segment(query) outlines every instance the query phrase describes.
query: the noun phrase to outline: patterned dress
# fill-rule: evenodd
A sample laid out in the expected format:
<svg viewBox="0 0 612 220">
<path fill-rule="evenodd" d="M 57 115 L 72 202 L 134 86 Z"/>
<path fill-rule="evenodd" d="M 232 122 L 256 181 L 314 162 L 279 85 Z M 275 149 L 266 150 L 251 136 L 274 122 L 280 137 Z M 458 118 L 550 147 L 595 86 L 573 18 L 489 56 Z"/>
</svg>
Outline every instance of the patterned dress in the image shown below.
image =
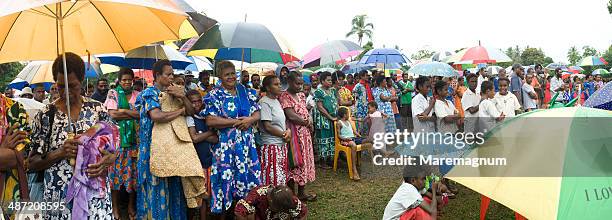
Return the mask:
<svg viewBox="0 0 612 220">
<path fill-rule="evenodd" d="M 306 183 L 315 181 L 315 169 L 313 149 L 313 145 L 311 137 L 311 133 L 308 127 L 300 125 L 294 125 L 288 119 L 287 126 L 296 126 L 297 134 L 291 134 L 294 135 L 298 135 L 300 147 L 303 159 L 303 165 L 299 167 L 290 170 L 289 178 L 295 182 L 300 186 L 304 186 Z M 292 108 L 296 113 L 296 114 L 304 119 L 308 119 L 310 115 L 306 107 L 305 95 L 302 93 L 297 93 L 297 100 L 289 92 L 283 92 L 279 98 L 283 109 Z"/>
<path fill-rule="evenodd" d="M 218 130 L 219 144 L 212 147 L 213 157 L 211 169 L 211 212 L 216 213 L 221 213 L 229 209 L 233 202 L 237 201 L 245 197 L 249 191 L 260 184 L 261 169 L 255 144 L 254 136 L 252 127 L 245 131 L 240 130 L 233 127 L 229 127 Z M 238 118 L 239 110 L 240 97 L 231 94 L 219 85 L 209 92 L 204 99 L 204 103 L 206 103 L 206 108 L 201 112 L 201 116 L 214 116 L 234 119 Z M 257 102 L 256 91 L 252 89 L 247 89 L 251 115 L 255 112 L 259 111 L 260 108 Z"/>
<path fill-rule="evenodd" d="M 185 213 L 187 207 L 182 188 L 180 177 L 161 178 L 152 175 L 150 171 L 149 158 L 150 160 L 150 146 L 151 148 L 153 122 L 148 113 L 155 108 L 160 109 L 159 95 L 161 91 L 155 87 L 149 87 L 141 92 L 138 96 L 135 105 L 140 114 L 139 145 L 139 155 L 137 165 L 137 170 L 138 176 L 136 188 L 137 192 L 137 219 L 144 219 L 149 213 L 153 219 L 180 219 L 187 220 Z"/>
<path fill-rule="evenodd" d="M 136 172 L 137 168 L 138 146 L 137 144 L 130 147 L 122 147 L 117 149 L 117 156 L 112 169 L 109 173 L 109 177 L 111 180 L 111 186 L 113 190 L 120 190 L 122 186 L 126 191 L 131 193 L 135 188 L 137 175 Z M 109 110 L 118 110 L 118 94 L 116 90 L 110 90 L 104 105 Z M 136 110 L 135 103 L 139 92 L 134 90 L 128 100 L 131 110 Z"/>
<path fill-rule="evenodd" d="M 235 211 L 238 215 L 245 217 L 252 214 L 255 216 L 255 220 L 281 220 L 300 219 L 306 216 L 308 212 L 306 204 L 302 203 L 297 197 L 293 196 L 292 201 L 296 208 L 291 209 L 286 212 L 275 212 L 270 209 L 270 205 L 268 195 L 274 188 L 270 185 L 256 187 L 243 199 L 240 200 L 236 206 Z"/>
<path fill-rule="evenodd" d="M 333 157 L 335 141 L 334 136 L 334 127 L 333 122 L 324 116 L 318 109 L 315 104 L 314 113 L 315 143 L 317 150 L 318 148 L 319 157 L 323 159 L 328 159 Z M 330 88 L 327 94 L 323 88 L 318 88 L 315 92 L 314 98 L 315 102 L 322 102 L 323 106 L 332 117 L 336 117 L 338 106 L 337 96 L 337 92 L 334 88 Z"/>
<path fill-rule="evenodd" d="M 32 125 L 32 150 L 39 154 L 44 155 L 47 153 L 61 148 L 68 136 L 69 130 L 68 119 L 66 114 L 60 111 L 56 111 L 53 125 L 49 124 L 49 118 L 47 112 L 50 110 L 49 105 L 36 115 Z M 44 191 L 43 202 L 64 202 L 66 195 L 66 187 L 73 175 L 73 169 L 68 160 L 64 159 L 52 165 L 44 171 Z M 72 123 L 75 133 L 79 134 L 84 132 L 99 121 L 110 122 L 110 118 L 102 103 L 86 97 L 82 97 L 83 103 L 77 121 Z M 110 188 L 109 181 L 107 178 L 106 195 L 102 198 L 95 198 L 88 202 L 89 214 L 88 219 L 112 219 L 112 208 L 110 196 Z M 71 212 L 69 208 L 62 210 L 56 210 L 43 212 L 44 219 L 71 219 Z M 46 140 L 47 132 L 51 131 L 50 140 Z"/>
<path fill-rule="evenodd" d="M 391 102 L 387 101 L 382 101 L 380 98 L 381 94 L 384 96 L 390 97 L 391 96 L 391 92 L 387 89 L 385 89 L 379 87 L 375 87 L 372 92 L 375 100 L 378 105 L 378 110 L 382 112 L 384 114 L 388 116 L 385 120 L 385 128 L 386 132 L 389 132 L 394 133 L 396 130 L 396 125 L 393 110 L 391 104 Z"/>
<path fill-rule="evenodd" d="M 363 121 L 368 114 L 368 110 L 367 106 L 368 102 L 368 92 L 366 88 L 362 83 L 358 83 L 353 89 L 353 93 L 355 97 L 356 101 L 355 108 L 354 109 L 353 115 L 356 121 L 357 129 L 362 135 L 365 134 L 365 126 L 363 126 Z"/>
</svg>

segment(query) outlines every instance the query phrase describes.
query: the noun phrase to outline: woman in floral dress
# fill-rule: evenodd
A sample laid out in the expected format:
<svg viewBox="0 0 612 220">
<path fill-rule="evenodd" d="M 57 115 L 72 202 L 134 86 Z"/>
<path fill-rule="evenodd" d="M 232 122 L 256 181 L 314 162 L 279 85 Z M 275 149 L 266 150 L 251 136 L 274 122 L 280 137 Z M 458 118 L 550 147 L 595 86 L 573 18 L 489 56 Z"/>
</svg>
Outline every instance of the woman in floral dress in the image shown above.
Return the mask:
<svg viewBox="0 0 612 220">
<path fill-rule="evenodd" d="M 332 86 L 332 80 L 331 73 L 327 72 L 321 72 L 320 77 L 321 87 L 316 90 L 314 98 L 316 105 L 314 109 L 315 145 L 319 154 L 319 159 L 323 161 L 321 164 L 323 168 L 330 168 L 331 161 L 334 155 L 334 147 L 335 143 L 334 134 L 334 121 L 336 121 L 336 115 L 338 107 L 338 98 L 337 91 Z"/>
<path fill-rule="evenodd" d="M 358 132 L 364 135 L 366 130 L 364 124 L 364 120 L 368 114 L 368 110 L 367 106 L 369 101 L 373 101 L 373 98 L 371 96 L 371 91 L 369 83 L 367 81 L 368 75 L 366 70 L 365 70 L 358 73 L 357 78 L 358 82 L 353 89 L 352 93 L 354 94 L 356 103 L 355 104 L 355 111 L 353 112 L 354 118 L 356 122 Z"/>
<path fill-rule="evenodd" d="M 218 65 L 217 73 L 222 85 L 216 87 L 208 93 L 204 100 L 206 107 L 200 114 L 206 117 L 207 126 L 218 129 L 219 144 L 212 147 L 213 159 L 211 170 L 211 212 L 224 216 L 233 203 L 245 197 L 249 191 L 260 184 L 261 169 L 256 148 L 252 126 L 260 119 L 259 110 L 255 90 L 246 88 L 236 82 L 235 66 L 230 62 L 221 60 Z"/>
<path fill-rule="evenodd" d="M 123 188 L 129 195 L 128 212 L 130 219 L 135 219 L 136 212 L 135 207 L 136 194 L 134 192 L 137 177 L 136 172 L 137 157 L 138 157 L 137 129 L 139 114 L 135 107 L 135 103 L 139 92 L 134 90 L 132 86 L 134 77 L 134 72 L 128 68 L 121 68 L 118 74 L 119 84 L 116 89 L 109 91 L 105 102 L 105 106 L 108 110 L 111 117 L 119 128 L 121 140 L 121 147 L 116 151 L 117 158 L 109 175 L 111 181 L 113 205 L 113 214 L 116 219 L 120 218 L 119 208 L 120 190 Z"/>
<path fill-rule="evenodd" d="M 306 193 L 305 188 L 306 184 L 315 180 L 315 166 L 314 161 L 313 146 L 311 137 L 311 133 L 313 129 L 313 123 L 307 108 L 306 107 L 306 99 L 304 93 L 302 93 L 303 78 L 301 74 L 297 72 L 290 72 L 288 75 L 288 87 L 287 91 L 282 93 L 279 99 L 287 120 L 287 127 L 292 128 L 296 131 L 292 133 L 292 138 L 297 138 L 303 161 L 303 165 L 290 169 L 289 182 L 289 187 L 294 190 L 296 182 L 298 187 L 298 196 L 301 200 L 310 201 L 316 199 L 316 195 Z"/>
<path fill-rule="evenodd" d="M 376 87 L 372 89 L 372 93 L 376 102 L 378 106 L 379 111 L 388 116 L 385 120 L 385 131 L 391 133 L 396 133 L 396 125 L 392 107 L 391 106 L 391 100 L 392 96 L 390 91 L 387 87 L 386 81 L 384 76 L 378 76 L 376 79 Z"/>
<path fill-rule="evenodd" d="M 84 62 L 78 55 L 71 53 L 66 53 L 66 61 L 68 72 L 68 82 L 64 81 L 61 55 L 54 61 L 52 71 L 54 79 L 57 83 L 61 96 L 52 104 L 48 105 L 36 115 L 32 125 L 31 144 L 32 153 L 29 159 L 29 170 L 44 171 L 44 191 L 43 202 L 65 202 L 67 186 L 73 175 L 73 166 L 69 164 L 69 160 L 76 157 L 78 141 L 67 138 L 72 130 L 76 135 L 84 132 L 99 121 L 105 121 L 110 122 L 110 118 L 102 103 L 86 97 L 81 97 L 81 83 L 84 79 L 85 68 Z M 105 183 L 106 194 L 91 200 L 87 204 L 89 212 L 88 219 L 112 219 L 112 208 L 110 196 L 110 187 L 108 179 Z M 115 162 L 115 155 L 104 151 L 99 163 L 91 165 L 87 171 L 90 177 L 106 176 L 108 168 Z M 66 209 L 48 210 L 43 212 L 43 219 L 71 219 L 70 205 L 66 203 Z M 70 100 L 71 124 L 68 120 L 65 91 L 65 83 L 68 83 Z M 71 130 L 69 124 L 73 125 Z"/>
</svg>

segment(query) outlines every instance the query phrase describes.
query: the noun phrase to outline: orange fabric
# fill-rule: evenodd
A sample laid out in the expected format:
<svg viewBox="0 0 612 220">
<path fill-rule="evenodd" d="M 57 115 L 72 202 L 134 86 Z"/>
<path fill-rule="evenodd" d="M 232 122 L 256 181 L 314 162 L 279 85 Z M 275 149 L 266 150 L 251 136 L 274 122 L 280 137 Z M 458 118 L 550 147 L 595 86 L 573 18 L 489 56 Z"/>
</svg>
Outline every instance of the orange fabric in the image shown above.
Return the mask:
<svg viewBox="0 0 612 220">
<path fill-rule="evenodd" d="M 394 114 L 399 114 L 399 110 L 398 108 L 397 101 L 395 101 L 391 102 L 391 104 L 392 110 Z M 397 94 L 395 89 L 391 88 L 391 92 L 392 96 L 396 96 Z"/>
<path fill-rule="evenodd" d="M 488 209 L 491 199 L 483 195 L 481 195 L 480 213 L 480 220 L 485 220 L 486 217 L 486 213 Z"/>
<path fill-rule="evenodd" d="M 431 215 L 426 211 L 420 207 L 416 207 L 405 212 L 400 216 L 400 220 L 428 220 L 432 219 Z M 424 202 L 429 203 L 432 201 L 428 198 L 423 196 Z"/>
<path fill-rule="evenodd" d="M 454 99 L 455 107 L 458 111 L 460 117 L 463 117 L 464 115 L 464 111 L 462 107 L 461 100 L 461 98 L 463 94 L 466 90 L 467 88 L 464 86 L 459 86 L 457 90 L 457 95 L 454 96 Z"/>
<path fill-rule="evenodd" d="M 526 218 L 518 213 L 519 212 L 515 212 L 515 219 L 518 220 L 527 220 L 527 218 Z"/>
</svg>

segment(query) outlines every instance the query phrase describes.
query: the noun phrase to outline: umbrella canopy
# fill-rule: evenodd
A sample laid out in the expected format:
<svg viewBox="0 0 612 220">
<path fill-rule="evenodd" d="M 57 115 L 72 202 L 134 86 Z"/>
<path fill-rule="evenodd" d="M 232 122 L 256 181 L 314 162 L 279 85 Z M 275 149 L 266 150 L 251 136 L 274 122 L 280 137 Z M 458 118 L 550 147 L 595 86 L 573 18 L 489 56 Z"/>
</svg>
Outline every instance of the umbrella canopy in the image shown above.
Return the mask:
<svg viewBox="0 0 612 220">
<path fill-rule="evenodd" d="M 185 69 L 193 72 L 200 72 L 204 70 L 213 70 L 213 66 L 211 62 L 205 57 L 195 56 L 191 56 L 189 57 L 188 57 L 193 63 L 187 66 Z"/>
<path fill-rule="evenodd" d="M 271 62 L 284 63 L 296 60 L 298 58 L 289 59 L 288 55 L 295 54 L 293 49 L 289 45 L 281 36 L 275 34 L 263 25 L 255 23 L 248 23 L 240 22 L 238 23 L 220 23 L 215 25 L 197 40 L 189 50 L 188 55 L 195 56 L 205 56 L 219 60 L 239 60 L 247 62 Z M 206 49 L 220 49 L 217 51 L 209 51 Z"/>
<path fill-rule="evenodd" d="M 609 82 L 604 85 L 604 87 L 598 90 L 588 98 L 584 104 L 584 106 L 612 111 L 612 83 Z"/>
<path fill-rule="evenodd" d="M 410 63 L 410 61 L 404 54 L 399 51 L 395 49 L 389 48 L 380 48 L 376 49 L 373 49 L 367 52 L 358 63 L 365 64 L 371 64 L 371 63 L 375 64 L 380 63 L 389 64 L 393 63 L 398 64 L 403 64 Z"/>
<path fill-rule="evenodd" d="M 595 56 L 588 56 L 584 58 L 578 63 L 578 66 L 593 66 L 606 65 L 609 63 L 602 58 L 603 57 Z"/>
<path fill-rule="evenodd" d="M 593 71 L 592 74 L 593 75 L 606 75 L 610 74 L 610 72 L 604 69 L 597 69 Z"/>
<path fill-rule="evenodd" d="M 325 68 L 321 68 L 314 71 L 314 73 L 324 72 L 328 72 L 333 73 L 338 70 L 334 69 L 336 68 L 327 67 L 323 67 Z"/>
<path fill-rule="evenodd" d="M 445 63 L 439 62 L 429 62 L 431 63 L 426 63 L 418 64 L 408 70 L 412 73 L 421 76 L 437 76 L 448 77 L 459 76 L 455 70 L 449 65 Z"/>
<path fill-rule="evenodd" d="M 552 64 L 548 64 L 545 68 L 550 70 L 554 70 L 558 68 L 559 68 L 563 71 L 567 71 L 568 70 L 568 66 L 566 64 L 560 63 L 550 63 Z"/>
<path fill-rule="evenodd" d="M 30 84 L 45 83 L 54 83 L 52 69 L 53 61 L 32 61 L 27 64 L 16 77 L 22 79 Z M 102 71 L 100 68 L 100 64 L 96 62 L 91 63 L 85 63 L 86 78 L 96 78 L 102 75 Z"/>
<path fill-rule="evenodd" d="M 502 67 L 498 66 L 488 66 L 486 70 L 489 75 L 497 75 L 499 74 L 499 70 L 503 69 Z"/>
<path fill-rule="evenodd" d="M 347 58 L 353 56 L 359 55 L 363 49 L 358 45 L 352 41 L 342 40 L 334 40 L 318 45 L 310 50 L 303 58 L 304 68 L 307 68 L 325 65 L 336 64 L 336 61 L 342 60 Z"/>
<path fill-rule="evenodd" d="M 194 62 L 170 46 L 166 45 L 148 45 L 150 46 L 145 46 L 129 51 L 126 55 L 114 53 L 116 54 L 99 55 L 98 57 L 102 63 L 118 66 L 127 67 L 134 69 L 152 69 L 153 65 L 157 60 L 166 59 L 170 61 L 174 69 L 184 69 Z"/>
<path fill-rule="evenodd" d="M 609 164 L 612 148 L 609 130 L 612 111 L 581 107 L 572 107 L 542 110 L 520 115 L 497 126 L 488 134 L 484 144 L 469 151 L 463 158 L 505 158 L 507 162 L 506 166 L 456 166 L 447 174 L 447 178 L 451 179 L 512 209 L 528 219 L 607 219 L 612 211 L 609 200 L 601 199 L 604 190 L 608 192 L 612 178 Z"/>
<path fill-rule="evenodd" d="M 512 62 L 512 59 L 499 49 L 480 46 L 464 49 L 455 54 L 449 58 L 446 62 L 450 63 L 461 64 L 468 64 L 491 63 L 495 63 Z"/>
<path fill-rule="evenodd" d="M 252 74 L 267 75 L 273 75 L 278 66 L 278 64 L 269 62 L 263 62 L 259 63 L 253 63 L 249 65 L 244 69 L 247 71 L 252 75 Z"/>
<path fill-rule="evenodd" d="M 574 73 L 579 73 L 584 71 L 584 69 L 578 66 L 569 66 L 567 70 L 568 71 Z"/>
<path fill-rule="evenodd" d="M 453 55 L 453 53 L 448 51 L 441 51 L 434 53 L 434 55 L 430 58 L 430 62 L 431 61 L 441 62 L 445 60 Z"/>
<path fill-rule="evenodd" d="M 14 80 L 9 83 L 8 88 L 19 90 L 21 90 L 29 85 L 29 83 L 28 82 L 24 80 L 19 78 L 15 78 Z"/>
<path fill-rule="evenodd" d="M 377 67 L 376 64 L 362 64 L 357 61 L 351 61 L 343 66 L 340 70 L 348 74 L 354 74 L 359 72 L 363 70 L 369 70 Z M 385 69 L 400 69 L 402 65 L 395 63 L 388 63 L 390 64 L 385 64 Z"/>
<path fill-rule="evenodd" d="M 66 38 L 63 43 L 66 51 L 70 51 L 80 55 L 124 52 L 157 41 L 178 38 L 180 25 L 186 20 L 186 15 L 171 2 L 166 0 L 104 0 L 74 1 L 58 0 L 30 1 L 4 1 L 0 2 L 0 63 L 25 60 L 54 60 L 61 51 L 62 35 Z M 63 26 L 57 24 L 61 19 Z"/>
</svg>

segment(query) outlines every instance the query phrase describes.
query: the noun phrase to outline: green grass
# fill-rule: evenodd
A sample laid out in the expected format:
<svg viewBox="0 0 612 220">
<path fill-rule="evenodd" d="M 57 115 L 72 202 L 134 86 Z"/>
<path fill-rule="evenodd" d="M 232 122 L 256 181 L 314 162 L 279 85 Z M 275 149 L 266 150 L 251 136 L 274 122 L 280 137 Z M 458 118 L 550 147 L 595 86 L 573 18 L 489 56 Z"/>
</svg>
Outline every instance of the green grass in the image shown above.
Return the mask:
<svg viewBox="0 0 612 220">
<path fill-rule="evenodd" d="M 338 166 L 338 172 L 334 174 L 333 170 L 316 169 L 316 182 L 307 185 L 307 191 L 316 193 L 318 197 L 316 201 L 308 203 L 309 219 L 376 219 L 381 220 L 387 203 L 401 183 L 401 167 L 375 166 L 366 162 L 362 166 L 361 176 L 362 180 L 358 182 L 353 181 L 348 178 L 347 168 L 345 163 L 340 162 Z M 480 194 L 458 184 L 460 192 L 456 199 L 452 199 L 446 207 L 442 210 L 441 219 L 479 219 L 480 205 Z M 514 212 L 499 203 L 492 201 L 487 214 L 487 219 L 514 219 Z M 366 157 L 364 161 L 370 158 Z"/>
</svg>

